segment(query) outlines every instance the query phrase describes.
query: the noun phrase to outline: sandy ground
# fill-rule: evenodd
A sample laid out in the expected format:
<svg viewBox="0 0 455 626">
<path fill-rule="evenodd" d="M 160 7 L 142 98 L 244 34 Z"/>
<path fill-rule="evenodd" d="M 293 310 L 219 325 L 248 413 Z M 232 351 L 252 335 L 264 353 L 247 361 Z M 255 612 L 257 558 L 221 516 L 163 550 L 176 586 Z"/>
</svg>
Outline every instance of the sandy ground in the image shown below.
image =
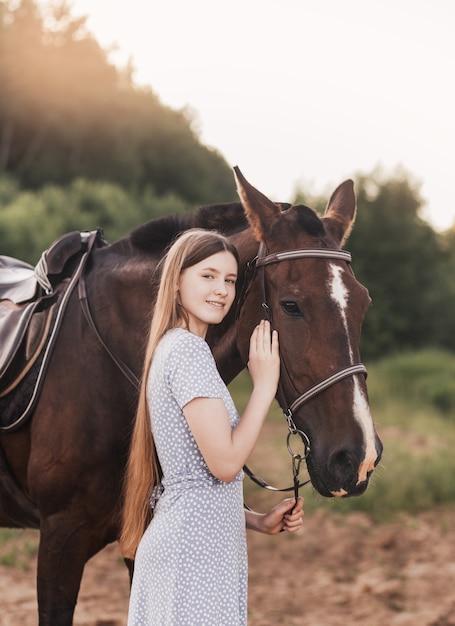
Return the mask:
<svg viewBox="0 0 455 626">
<path fill-rule="evenodd" d="M 283 535 L 271 537 L 249 532 L 250 586 L 250 611 L 249 626 L 455 626 L 455 513 L 444 511 L 413 517 L 403 517 L 389 524 L 375 525 L 363 514 L 337 515 L 319 512 L 306 516 L 304 530 L 297 536 Z M 87 564 L 74 620 L 75 626 L 120 626 L 125 624 L 128 600 L 128 576 L 116 545 L 110 545 Z M 25 556 L 23 560 L 24 571 L 4 565 L 0 565 L 0 626 L 37 626 L 35 586 L 36 568 L 35 557 Z M 29 550 L 37 540 L 37 534 L 26 530 L 20 540 Z"/>
</svg>

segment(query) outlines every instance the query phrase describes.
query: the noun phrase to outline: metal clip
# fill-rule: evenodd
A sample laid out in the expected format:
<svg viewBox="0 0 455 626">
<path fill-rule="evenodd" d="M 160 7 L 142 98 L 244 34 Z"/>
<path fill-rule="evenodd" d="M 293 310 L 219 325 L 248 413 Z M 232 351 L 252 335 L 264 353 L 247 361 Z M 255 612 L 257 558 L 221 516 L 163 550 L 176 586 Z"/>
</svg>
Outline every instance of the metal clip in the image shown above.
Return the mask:
<svg viewBox="0 0 455 626">
<path fill-rule="evenodd" d="M 299 478 L 298 477 L 300 472 L 300 468 L 301 464 L 304 459 L 300 454 L 296 454 L 292 456 L 292 462 L 293 476 L 294 480 Z"/>
<path fill-rule="evenodd" d="M 295 429 L 295 431 L 289 431 L 287 437 L 287 448 L 290 454 L 294 458 L 299 458 L 302 460 L 307 458 L 311 450 L 310 442 L 308 437 L 302 430 Z M 295 435 L 299 436 L 304 447 L 304 451 L 303 455 L 294 452 L 291 446 L 290 438 Z"/>
<path fill-rule="evenodd" d="M 296 502 L 298 498 L 300 485 L 299 482 L 299 478 L 300 470 L 302 462 L 306 457 L 296 453 L 292 453 L 289 443 L 288 444 L 288 450 L 290 451 L 292 459 L 293 484 L 294 486 L 294 495 Z M 289 440 L 290 435 L 289 433 L 288 440 Z"/>
<path fill-rule="evenodd" d="M 293 420 L 293 413 L 292 411 L 289 407 L 288 410 L 284 413 L 288 426 L 289 432 L 293 434 L 297 433 L 297 429 L 295 424 Z"/>
<path fill-rule="evenodd" d="M 306 459 L 310 452 L 310 444 L 308 436 L 302 431 L 295 429 L 294 433 L 290 430 L 287 436 L 287 447 L 291 456 L 294 488 L 294 496 L 297 502 L 300 485 L 299 476 L 302 462 Z M 291 446 L 290 439 L 294 435 L 298 435 L 300 438 L 304 446 L 304 450 L 303 455 L 294 451 Z"/>
</svg>

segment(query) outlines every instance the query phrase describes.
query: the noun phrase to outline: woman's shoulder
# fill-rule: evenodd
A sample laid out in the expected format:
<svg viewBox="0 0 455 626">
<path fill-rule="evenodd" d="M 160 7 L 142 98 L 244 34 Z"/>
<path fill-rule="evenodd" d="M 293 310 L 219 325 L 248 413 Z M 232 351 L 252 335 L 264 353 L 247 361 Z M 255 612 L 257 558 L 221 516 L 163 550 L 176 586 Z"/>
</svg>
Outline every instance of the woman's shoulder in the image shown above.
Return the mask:
<svg viewBox="0 0 455 626">
<path fill-rule="evenodd" d="M 216 365 L 210 348 L 204 339 L 184 329 L 178 328 L 167 332 L 163 337 L 164 345 L 160 345 L 159 358 L 168 376 L 176 376 L 185 379 L 192 380 L 195 375 L 202 375 L 203 371 L 206 375 L 216 369 Z"/>
<path fill-rule="evenodd" d="M 160 343 L 163 348 L 170 354 L 175 353 L 185 352 L 189 350 L 192 352 L 196 351 L 209 353 L 211 354 L 210 348 L 204 339 L 185 329 L 181 328 L 175 328 L 168 331 L 163 337 Z"/>
</svg>

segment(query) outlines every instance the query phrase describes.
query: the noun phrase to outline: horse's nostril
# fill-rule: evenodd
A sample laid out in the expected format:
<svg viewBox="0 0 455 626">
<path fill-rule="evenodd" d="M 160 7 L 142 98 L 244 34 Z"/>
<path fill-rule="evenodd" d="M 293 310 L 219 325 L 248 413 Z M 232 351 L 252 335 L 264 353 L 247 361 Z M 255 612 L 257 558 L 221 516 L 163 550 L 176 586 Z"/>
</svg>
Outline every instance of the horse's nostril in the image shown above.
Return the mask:
<svg viewBox="0 0 455 626">
<path fill-rule="evenodd" d="M 329 464 L 329 468 L 333 476 L 343 484 L 345 484 L 354 480 L 357 474 L 357 464 L 356 464 L 352 454 L 347 450 L 341 450 L 333 454 Z"/>
</svg>

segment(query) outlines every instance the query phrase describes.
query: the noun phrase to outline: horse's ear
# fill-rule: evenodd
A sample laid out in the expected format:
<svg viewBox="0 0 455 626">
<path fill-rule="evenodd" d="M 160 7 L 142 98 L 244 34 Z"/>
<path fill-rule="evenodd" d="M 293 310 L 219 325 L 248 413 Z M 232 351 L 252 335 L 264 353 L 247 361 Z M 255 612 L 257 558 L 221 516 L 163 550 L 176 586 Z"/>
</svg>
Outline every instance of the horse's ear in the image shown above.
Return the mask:
<svg viewBox="0 0 455 626">
<path fill-rule="evenodd" d="M 324 223 L 328 231 L 333 235 L 340 245 L 343 245 L 344 241 L 348 238 L 355 220 L 356 212 L 356 199 L 354 189 L 354 184 L 352 180 L 346 180 L 336 188 L 329 200 L 324 215 Z"/>
<path fill-rule="evenodd" d="M 270 229 L 273 223 L 280 217 L 281 213 L 279 207 L 250 184 L 244 177 L 239 168 L 235 165 L 234 170 L 238 193 L 245 211 L 246 216 L 253 230 L 253 234 L 257 241 L 263 241 Z"/>
</svg>

